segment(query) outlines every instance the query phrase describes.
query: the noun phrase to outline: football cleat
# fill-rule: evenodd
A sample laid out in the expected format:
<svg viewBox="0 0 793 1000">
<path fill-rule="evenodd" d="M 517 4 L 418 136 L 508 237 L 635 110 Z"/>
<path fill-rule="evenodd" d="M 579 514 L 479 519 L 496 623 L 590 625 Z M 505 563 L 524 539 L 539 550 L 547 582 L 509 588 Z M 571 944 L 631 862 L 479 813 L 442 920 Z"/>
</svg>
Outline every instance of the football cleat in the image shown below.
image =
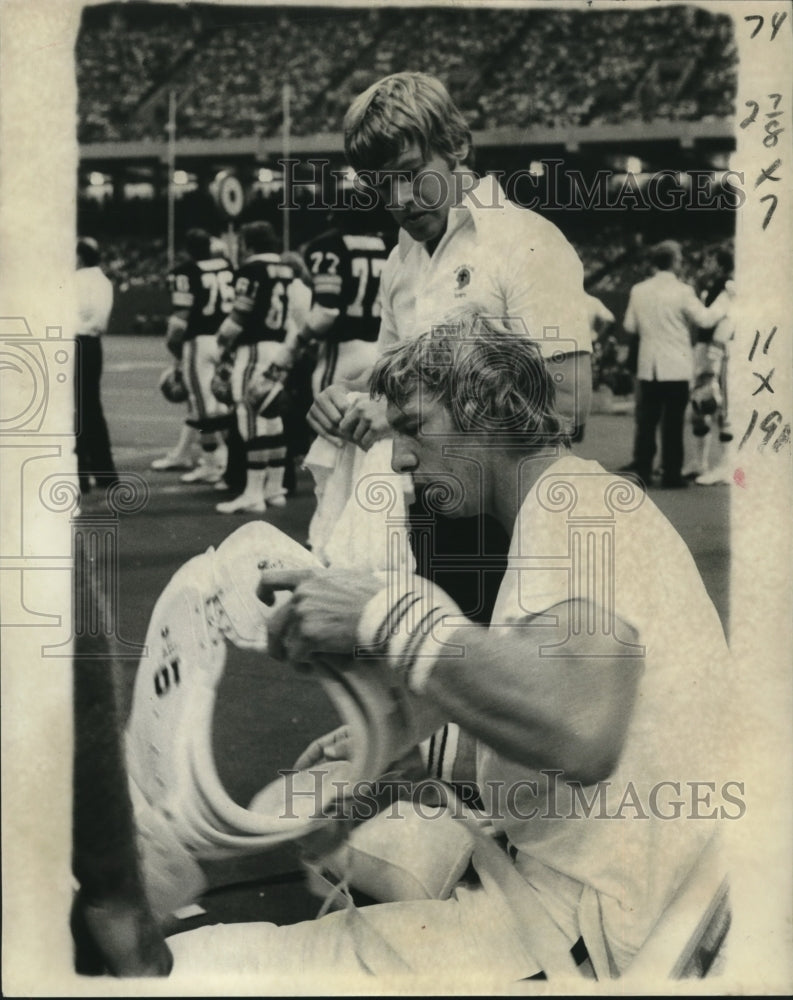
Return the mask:
<svg viewBox="0 0 793 1000">
<path fill-rule="evenodd" d="M 180 476 L 180 482 L 188 484 L 197 483 L 216 484 L 222 479 L 223 471 L 219 468 L 204 463 L 200 463 L 195 469 Z"/>
<path fill-rule="evenodd" d="M 190 457 L 181 457 L 177 455 L 166 455 L 151 462 L 150 469 L 157 471 L 184 471 L 193 469 L 194 463 Z"/>
<path fill-rule="evenodd" d="M 265 513 L 267 508 L 266 502 L 261 498 L 253 497 L 242 494 L 236 498 L 217 504 L 215 508 L 217 512 L 224 514 L 241 513 Z"/>
</svg>

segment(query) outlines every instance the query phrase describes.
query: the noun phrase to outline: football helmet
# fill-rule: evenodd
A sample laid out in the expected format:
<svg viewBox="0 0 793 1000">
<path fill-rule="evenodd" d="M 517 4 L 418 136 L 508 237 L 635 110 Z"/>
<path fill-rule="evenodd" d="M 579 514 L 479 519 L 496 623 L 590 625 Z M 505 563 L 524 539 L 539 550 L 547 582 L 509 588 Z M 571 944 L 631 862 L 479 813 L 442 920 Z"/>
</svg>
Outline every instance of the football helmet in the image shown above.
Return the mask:
<svg viewBox="0 0 793 1000">
<path fill-rule="evenodd" d="M 286 368 L 272 363 L 266 370 L 259 370 L 255 372 L 248 382 L 245 393 L 245 402 L 262 416 L 272 417 L 281 415 L 281 404 L 285 401 L 283 380 L 286 375 Z"/>
<path fill-rule="evenodd" d="M 218 364 L 212 377 L 210 385 L 213 396 L 220 402 L 229 406 L 233 405 L 232 380 L 232 365 L 226 362 L 222 362 Z"/>
<path fill-rule="evenodd" d="M 694 413 L 699 416 L 710 416 L 716 412 L 722 404 L 722 396 L 718 381 L 714 375 L 704 374 L 697 379 L 697 383 L 691 394 L 691 402 Z"/>
<path fill-rule="evenodd" d="M 166 400 L 172 403 L 182 403 L 187 401 L 188 397 L 188 392 L 187 387 L 181 367 L 178 365 L 172 365 L 162 372 L 159 382 L 159 388 Z"/>
</svg>

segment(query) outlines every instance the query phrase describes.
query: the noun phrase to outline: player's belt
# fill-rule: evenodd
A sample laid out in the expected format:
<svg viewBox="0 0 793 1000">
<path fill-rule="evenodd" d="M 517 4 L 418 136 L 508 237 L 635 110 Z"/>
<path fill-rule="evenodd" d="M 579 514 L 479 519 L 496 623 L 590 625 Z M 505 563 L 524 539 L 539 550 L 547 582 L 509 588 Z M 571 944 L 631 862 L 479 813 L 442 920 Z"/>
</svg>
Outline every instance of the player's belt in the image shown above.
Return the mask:
<svg viewBox="0 0 793 1000">
<path fill-rule="evenodd" d="M 241 648 L 267 651 L 267 622 L 290 595 L 277 593 L 274 606 L 268 607 L 255 597 L 261 567 L 297 569 L 322 565 L 310 552 L 270 524 L 254 521 L 235 531 L 220 546 L 190 560 L 174 576 L 155 604 L 146 638 L 146 654 L 139 663 L 126 739 L 128 770 L 138 830 L 144 880 L 154 912 L 162 917 L 197 897 L 205 886 L 199 861 L 259 852 L 315 831 L 322 825 L 333 822 L 340 793 L 339 780 L 351 791 L 357 782 L 377 780 L 395 757 L 407 719 L 387 666 L 368 661 L 366 671 L 320 668 L 319 681 L 351 735 L 351 760 L 312 767 L 309 772 L 285 773 L 256 795 L 256 813 L 232 801 L 217 772 L 211 743 L 217 687 L 224 673 L 228 641 Z"/>
</svg>

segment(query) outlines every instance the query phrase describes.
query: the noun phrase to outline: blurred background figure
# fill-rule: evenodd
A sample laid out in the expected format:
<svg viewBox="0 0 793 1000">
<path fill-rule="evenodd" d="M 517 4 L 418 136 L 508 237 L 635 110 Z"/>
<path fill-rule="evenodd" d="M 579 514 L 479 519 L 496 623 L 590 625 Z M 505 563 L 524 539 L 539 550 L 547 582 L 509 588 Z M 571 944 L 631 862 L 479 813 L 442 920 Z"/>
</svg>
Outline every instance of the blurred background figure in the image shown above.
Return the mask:
<svg viewBox="0 0 793 1000">
<path fill-rule="evenodd" d="M 229 424 L 230 410 L 213 395 L 210 387 L 218 358 L 216 335 L 225 315 L 231 310 L 233 295 L 233 268 L 226 256 L 212 252 L 210 234 L 203 229 L 193 228 L 186 233 L 185 244 L 188 259 L 173 269 L 168 276 L 172 308 L 166 335 L 166 346 L 181 367 L 188 394 L 189 413 L 175 455 L 156 461 L 151 468 L 160 469 L 173 468 L 188 461 L 192 430 L 198 431 L 201 450 L 198 466 L 180 477 L 183 483 L 220 483 L 227 465 L 225 434 Z"/>
<path fill-rule="evenodd" d="M 348 204 L 328 214 L 329 227 L 303 247 L 303 254 L 312 279 L 313 293 L 310 313 L 300 335 L 298 356 L 309 357 L 311 365 L 309 405 L 304 412 L 304 417 L 313 400 L 331 384 L 355 379 L 370 367 L 377 355 L 377 341 L 380 325 L 380 277 L 389 253 L 389 245 L 369 212 L 361 206 L 353 191 L 347 191 Z M 329 476 L 341 457 L 339 450 L 318 438 L 311 448 L 307 463 L 314 477 L 318 508 L 322 502 Z M 312 525 L 319 525 L 325 518 L 318 513 Z M 309 538 L 315 537 L 316 531 L 309 531 Z"/>
<path fill-rule="evenodd" d="M 78 238 L 76 252 L 77 260 L 76 287 L 78 312 L 76 333 L 77 355 L 75 378 L 76 406 L 76 450 L 80 492 L 84 498 L 91 490 L 91 478 L 99 488 L 107 488 L 118 482 L 108 431 L 101 400 L 101 383 L 103 354 L 101 338 L 106 333 L 113 307 L 114 291 L 112 283 L 101 269 L 99 244 L 92 237 Z"/>
<path fill-rule="evenodd" d="M 304 257 L 313 281 L 312 307 L 303 335 L 318 341 L 317 359 L 312 378 L 312 389 L 315 396 L 333 382 L 353 379 L 372 364 L 377 355 L 376 343 L 380 325 L 380 278 L 389 250 L 382 232 L 374 228 L 368 212 L 353 201 L 350 207 L 334 211 L 329 218 L 331 226 L 304 247 Z"/>
<path fill-rule="evenodd" d="M 661 429 L 662 488 L 676 489 L 689 485 L 682 475 L 684 422 L 689 396 L 689 387 L 694 374 L 693 331 L 696 327 L 712 328 L 724 314 L 722 307 L 715 304 L 708 309 L 699 301 L 693 288 L 678 277 L 683 265 L 682 248 L 676 240 L 666 240 L 654 247 L 649 257 L 655 274 L 631 288 L 624 324 L 626 332 L 638 336 L 637 391 L 633 461 L 618 471 L 635 474 L 645 486 L 651 485 L 656 447 L 656 432 L 660 422 Z"/>
<path fill-rule="evenodd" d="M 703 292 L 702 300 L 705 305 L 725 311 L 725 315 L 712 329 L 700 328 L 697 332 L 697 340 L 694 350 L 695 375 L 691 397 L 691 427 L 693 434 L 692 459 L 685 472 L 693 478 L 698 485 L 714 485 L 732 482 L 733 470 L 729 458 L 733 433 L 730 425 L 728 403 L 728 368 L 730 344 L 735 335 L 734 302 L 735 298 L 734 261 L 732 253 L 720 248 L 715 255 L 716 275 L 709 288 Z"/>
<path fill-rule="evenodd" d="M 615 324 L 615 316 L 607 306 L 597 297 L 589 293 L 585 293 L 589 325 L 592 338 L 592 353 L 591 357 L 593 401 L 595 392 L 601 388 L 601 382 L 600 378 L 601 368 L 600 364 L 609 335 Z M 581 422 L 575 428 L 570 440 L 574 443 L 582 441 L 584 436 L 585 422 Z M 604 384 L 603 388 L 611 395 L 611 391 Z M 601 391 L 600 399 L 602 411 L 602 400 L 603 394 Z M 605 410 L 610 412 L 610 404 Z"/>
<path fill-rule="evenodd" d="M 312 402 L 311 378 L 316 360 L 316 343 L 307 340 L 295 352 L 285 378 L 284 389 L 287 404 L 284 409 L 283 419 L 286 442 L 286 454 L 283 487 L 288 497 L 295 492 L 297 484 L 297 469 L 310 446 L 313 435 L 305 419 Z M 294 318 L 296 328 L 301 331 L 306 327 L 313 288 L 313 279 L 301 254 L 296 251 L 287 251 L 282 254 L 282 261 L 294 268 L 296 278 L 306 290 L 303 294 L 295 297 L 296 313 Z"/>
<path fill-rule="evenodd" d="M 284 476 L 286 457 L 286 444 L 283 417 L 287 397 L 284 391 L 284 382 L 292 357 L 291 343 L 298 333 L 297 320 L 307 310 L 311 292 L 297 276 L 294 268 L 281 260 L 280 242 L 272 225 L 264 220 L 245 224 L 240 230 L 241 264 L 234 278 L 232 309 L 217 334 L 222 359 L 233 357 L 232 389 L 239 429 L 246 451 L 246 485 L 240 496 L 216 505 L 217 512 L 226 514 L 248 512 L 263 513 L 269 504 L 276 507 L 285 506 Z"/>
</svg>

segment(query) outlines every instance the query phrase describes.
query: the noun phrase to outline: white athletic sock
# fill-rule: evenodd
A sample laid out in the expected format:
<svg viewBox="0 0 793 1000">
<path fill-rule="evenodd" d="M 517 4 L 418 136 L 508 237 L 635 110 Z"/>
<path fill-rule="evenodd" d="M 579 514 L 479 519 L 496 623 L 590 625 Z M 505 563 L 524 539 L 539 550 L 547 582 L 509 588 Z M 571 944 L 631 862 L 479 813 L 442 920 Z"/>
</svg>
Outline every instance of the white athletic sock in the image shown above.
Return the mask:
<svg viewBox="0 0 793 1000">
<path fill-rule="evenodd" d="M 170 452 L 170 456 L 176 459 L 192 459 L 192 455 L 193 447 L 198 437 L 198 433 L 195 428 L 185 423 L 182 423 L 179 440 L 175 448 Z"/>
<path fill-rule="evenodd" d="M 264 500 L 265 481 L 268 469 L 264 468 L 254 468 L 248 467 L 247 472 L 247 480 L 245 489 L 242 495 L 251 499 L 260 500 Z"/>
<path fill-rule="evenodd" d="M 282 496 L 286 493 L 283 487 L 283 482 L 285 470 L 285 466 L 271 466 L 266 469 L 264 496 L 266 500 Z"/>
</svg>

